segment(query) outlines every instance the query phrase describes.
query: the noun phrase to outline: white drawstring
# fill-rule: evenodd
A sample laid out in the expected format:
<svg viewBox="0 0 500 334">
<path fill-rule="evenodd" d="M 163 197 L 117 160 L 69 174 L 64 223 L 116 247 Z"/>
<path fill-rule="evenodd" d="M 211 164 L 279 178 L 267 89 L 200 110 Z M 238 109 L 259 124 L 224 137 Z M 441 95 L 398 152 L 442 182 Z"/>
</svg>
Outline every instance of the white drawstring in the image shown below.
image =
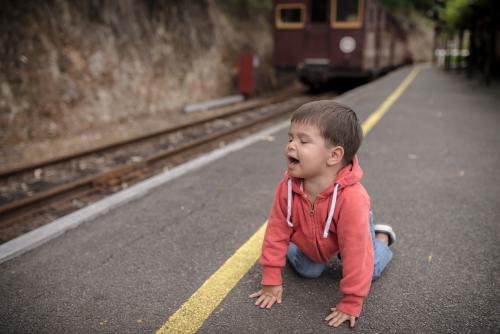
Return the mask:
<svg viewBox="0 0 500 334">
<path fill-rule="evenodd" d="M 288 226 L 293 227 L 293 225 L 290 219 L 291 218 L 292 202 L 292 178 L 288 179 L 288 188 L 287 207 L 287 222 Z"/>
<path fill-rule="evenodd" d="M 323 238 L 327 238 L 329 229 L 332 221 L 336 204 L 337 194 L 338 189 L 340 185 L 336 183 L 333 191 L 332 200 L 327 220 L 323 234 Z M 291 220 L 292 206 L 292 181 L 291 177 L 288 181 L 288 186 L 287 209 L 287 222 L 288 226 L 293 227 Z M 303 182 L 301 182 L 301 188 L 303 191 Z"/>
<path fill-rule="evenodd" d="M 330 226 L 333 219 L 334 210 L 335 210 L 337 196 L 337 192 L 339 185 L 340 184 L 336 184 L 334 188 L 334 191 L 332 196 L 332 200 L 327 220 L 323 234 L 323 238 L 327 238 Z"/>
</svg>

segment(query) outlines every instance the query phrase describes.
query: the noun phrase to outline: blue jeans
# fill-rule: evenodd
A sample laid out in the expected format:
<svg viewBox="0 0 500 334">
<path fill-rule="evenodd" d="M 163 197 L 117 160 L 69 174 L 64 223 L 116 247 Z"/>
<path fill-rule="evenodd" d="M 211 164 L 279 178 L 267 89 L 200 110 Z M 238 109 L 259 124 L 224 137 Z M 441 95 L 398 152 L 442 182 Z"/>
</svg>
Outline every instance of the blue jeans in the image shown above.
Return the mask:
<svg viewBox="0 0 500 334">
<path fill-rule="evenodd" d="M 297 273 L 302 276 L 308 278 L 316 278 L 320 276 L 326 268 L 326 264 L 314 262 L 307 257 L 295 244 L 291 242 L 288 248 L 287 257 L 290 263 Z M 389 247 L 381 241 L 377 240 L 376 241 L 373 220 L 373 214 L 371 210 L 370 213 L 369 226 L 373 243 L 374 253 L 374 273 L 373 271 L 372 281 L 378 279 L 389 262 L 391 261 L 393 254 Z"/>
</svg>

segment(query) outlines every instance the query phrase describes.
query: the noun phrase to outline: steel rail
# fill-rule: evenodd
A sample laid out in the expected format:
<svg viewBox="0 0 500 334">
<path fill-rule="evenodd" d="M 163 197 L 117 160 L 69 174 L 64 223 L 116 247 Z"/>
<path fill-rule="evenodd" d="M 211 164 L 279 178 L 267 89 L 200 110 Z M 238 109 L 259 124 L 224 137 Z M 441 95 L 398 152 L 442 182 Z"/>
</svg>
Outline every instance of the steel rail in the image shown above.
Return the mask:
<svg viewBox="0 0 500 334">
<path fill-rule="evenodd" d="M 106 144 L 96 147 L 44 160 L 31 163 L 16 167 L 3 171 L 0 170 L 0 177 L 6 177 L 10 176 L 33 169 L 45 167 L 49 165 L 66 161 L 87 155 L 98 153 L 110 149 L 119 147 L 146 140 L 178 131 L 197 125 L 223 118 L 236 115 L 245 111 L 280 102 L 302 93 L 298 88 L 290 92 L 282 93 L 277 95 L 256 100 L 250 100 L 233 106 L 220 108 L 219 110 L 229 110 L 220 114 L 214 115 L 187 123 L 154 131 L 149 133 L 131 137 L 124 140 Z"/>
<path fill-rule="evenodd" d="M 132 162 L 98 173 L 94 175 L 70 182 L 39 193 L 31 197 L 25 198 L 5 205 L 0 207 L 0 219 L 3 216 L 9 216 L 16 211 L 25 210 L 31 211 L 35 207 L 41 210 L 40 206 L 42 202 L 50 201 L 53 198 L 69 197 L 74 198 L 70 194 L 77 191 L 90 188 L 102 184 L 107 184 L 109 180 L 119 178 L 131 173 L 148 167 L 160 161 L 203 145 L 207 145 L 222 138 L 252 127 L 291 112 L 291 108 L 285 108 L 275 112 L 264 115 L 256 119 L 249 120 L 243 123 L 221 131 L 191 141 L 179 146 L 164 150 L 136 162 Z"/>
</svg>

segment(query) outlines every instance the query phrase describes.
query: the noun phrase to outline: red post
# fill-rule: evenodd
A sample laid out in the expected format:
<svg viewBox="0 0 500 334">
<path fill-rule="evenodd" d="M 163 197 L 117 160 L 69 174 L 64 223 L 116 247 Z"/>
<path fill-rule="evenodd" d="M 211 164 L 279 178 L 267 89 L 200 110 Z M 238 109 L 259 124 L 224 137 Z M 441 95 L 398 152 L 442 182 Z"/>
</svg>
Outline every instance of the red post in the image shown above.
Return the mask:
<svg viewBox="0 0 500 334">
<path fill-rule="evenodd" d="M 246 95 L 251 95 L 255 94 L 256 90 L 256 69 L 259 63 L 258 56 L 257 56 L 250 52 L 247 52 L 240 55 L 239 64 L 239 93 Z"/>
</svg>

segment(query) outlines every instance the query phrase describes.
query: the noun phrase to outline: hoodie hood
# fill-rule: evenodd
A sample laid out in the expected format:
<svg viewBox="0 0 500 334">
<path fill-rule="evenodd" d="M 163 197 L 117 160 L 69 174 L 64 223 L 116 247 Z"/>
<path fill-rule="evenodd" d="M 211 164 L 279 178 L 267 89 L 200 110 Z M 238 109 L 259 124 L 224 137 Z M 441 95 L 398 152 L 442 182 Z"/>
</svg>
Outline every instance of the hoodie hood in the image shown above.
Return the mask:
<svg viewBox="0 0 500 334">
<path fill-rule="evenodd" d="M 357 156 L 354 156 L 352 163 L 349 164 L 341 169 L 337 175 L 335 179 L 334 183 L 338 184 L 342 187 L 350 186 L 360 181 L 363 175 L 363 172 L 359 164 Z"/>
</svg>

